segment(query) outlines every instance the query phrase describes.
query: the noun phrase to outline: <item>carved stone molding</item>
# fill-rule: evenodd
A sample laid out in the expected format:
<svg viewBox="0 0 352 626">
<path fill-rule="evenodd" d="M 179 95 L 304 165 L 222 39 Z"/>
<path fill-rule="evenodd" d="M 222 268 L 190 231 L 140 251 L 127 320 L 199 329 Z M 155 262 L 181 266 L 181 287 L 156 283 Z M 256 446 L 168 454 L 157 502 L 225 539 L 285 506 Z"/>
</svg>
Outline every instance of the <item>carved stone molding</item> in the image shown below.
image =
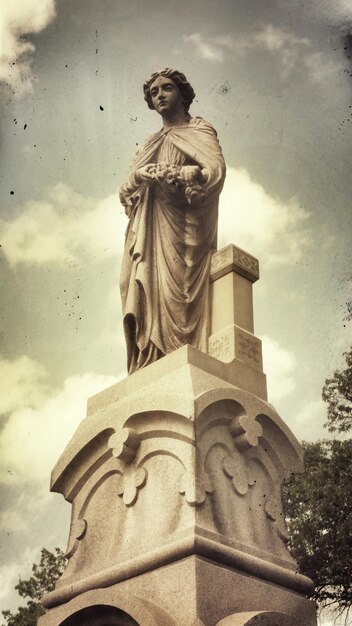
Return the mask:
<svg viewBox="0 0 352 626">
<path fill-rule="evenodd" d="M 87 521 L 83 518 L 79 518 L 74 520 L 71 527 L 70 540 L 69 544 L 65 553 L 67 559 L 71 558 L 77 549 L 79 541 L 82 540 L 86 533 L 87 529 Z"/>
<path fill-rule="evenodd" d="M 284 543 L 288 543 L 289 537 L 284 520 L 283 513 L 282 503 L 281 499 L 277 496 L 272 496 L 268 498 L 265 504 L 265 512 L 267 517 L 270 521 L 274 522 L 274 528 L 278 534 L 280 538 Z"/>
<path fill-rule="evenodd" d="M 190 506 L 196 506 L 201 504 L 205 501 L 207 493 L 212 493 L 214 489 L 210 480 L 206 472 L 198 454 L 195 454 L 196 458 L 189 471 L 184 473 L 181 478 L 181 482 L 179 492 L 183 495 L 185 495 L 186 501 Z"/>
<path fill-rule="evenodd" d="M 233 419 L 230 425 L 230 431 L 234 439 L 234 443 L 239 450 L 244 451 L 250 447 L 254 447 L 258 445 L 259 437 L 261 437 L 263 433 L 262 426 L 252 418 L 247 415 L 242 415 Z"/>
<path fill-rule="evenodd" d="M 147 470 L 144 468 L 135 469 L 135 467 L 127 466 L 123 475 L 119 476 L 119 484 L 117 492 L 119 496 L 122 496 L 124 504 L 127 506 L 132 506 L 136 502 L 138 495 L 138 490 L 145 486 L 147 479 Z"/>
<path fill-rule="evenodd" d="M 131 463 L 135 457 L 137 449 L 140 444 L 140 439 L 138 433 L 134 430 L 130 428 L 123 428 L 109 437 L 108 445 L 111 449 L 114 457 L 126 463 Z"/>
<path fill-rule="evenodd" d="M 231 244 L 214 253 L 211 260 L 211 280 L 215 280 L 222 276 L 230 271 L 235 271 L 249 279 L 252 283 L 259 279 L 259 263 L 257 259 L 248 253 L 234 245 Z"/>
<path fill-rule="evenodd" d="M 248 487 L 252 487 L 254 484 L 254 480 L 250 473 L 249 469 L 245 467 L 241 464 L 236 464 L 233 458 L 229 457 L 225 457 L 223 461 L 223 470 L 226 476 L 232 479 L 233 488 L 238 495 L 245 495 L 248 491 Z"/>
</svg>

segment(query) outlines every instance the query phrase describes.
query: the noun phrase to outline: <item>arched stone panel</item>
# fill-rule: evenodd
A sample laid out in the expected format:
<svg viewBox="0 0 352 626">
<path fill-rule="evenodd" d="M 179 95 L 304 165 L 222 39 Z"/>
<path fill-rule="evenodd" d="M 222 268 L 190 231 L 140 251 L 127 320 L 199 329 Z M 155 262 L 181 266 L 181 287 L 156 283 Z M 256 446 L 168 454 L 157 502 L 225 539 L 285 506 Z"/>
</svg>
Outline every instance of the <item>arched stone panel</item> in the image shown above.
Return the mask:
<svg viewBox="0 0 352 626">
<path fill-rule="evenodd" d="M 279 612 L 265 611 L 260 611 L 258 612 L 244 612 L 233 614 L 224 618 L 217 623 L 216 626 L 298 626 L 297 621 L 287 614 Z"/>
<path fill-rule="evenodd" d="M 161 608 L 148 600 L 127 593 L 117 593 L 113 588 L 105 588 L 90 591 L 82 594 L 67 603 L 48 611 L 39 621 L 39 626 L 161 626 L 175 626 L 173 619 Z"/>
<path fill-rule="evenodd" d="M 59 626 L 140 626 L 139 623 L 123 610 L 112 607 L 101 605 L 94 605 L 78 611 L 63 621 Z"/>
</svg>

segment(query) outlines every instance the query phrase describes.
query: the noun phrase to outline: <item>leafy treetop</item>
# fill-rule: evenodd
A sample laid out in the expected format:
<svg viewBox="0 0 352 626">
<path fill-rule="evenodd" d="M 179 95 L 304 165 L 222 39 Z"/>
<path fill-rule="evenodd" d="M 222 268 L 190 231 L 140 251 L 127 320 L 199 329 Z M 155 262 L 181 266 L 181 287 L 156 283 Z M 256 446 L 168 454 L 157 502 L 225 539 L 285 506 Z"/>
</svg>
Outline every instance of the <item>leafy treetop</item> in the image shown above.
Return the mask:
<svg viewBox="0 0 352 626">
<path fill-rule="evenodd" d="M 41 556 L 39 564 L 33 564 L 32 569 L 32 576 L 27 580 L 20 580 L 15 587 L 21 597 L 28 598 L 26 606 L 20 606 L 15 614 L 8 610 L 2 611 L 2 614 L 6 622 L 6 626 L 36 626 L 38 617 L 44 614 L 45 610 L 40 602 L 41 599 L 45 593 L 53 590 L 57 580 L 63 572 L 66 564 L 66 559 L 63 553 L 59 548 L 55 548 L 55 552 L 53 553 L 44 548 L 41 551 Z"/>
</svg>

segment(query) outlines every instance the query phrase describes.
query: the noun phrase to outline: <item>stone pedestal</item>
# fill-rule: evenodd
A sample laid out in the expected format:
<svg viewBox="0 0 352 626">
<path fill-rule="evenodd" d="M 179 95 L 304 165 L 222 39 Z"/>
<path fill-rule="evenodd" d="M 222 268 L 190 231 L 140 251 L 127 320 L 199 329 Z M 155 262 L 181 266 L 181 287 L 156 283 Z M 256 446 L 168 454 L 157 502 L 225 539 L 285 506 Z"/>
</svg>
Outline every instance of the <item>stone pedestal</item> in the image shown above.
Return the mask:
<svg viewBox="0 0 352 626">
<path fill-rule="evenodd" d="M 212 314 L 212 339 L 226 327 L 233 338 L 231 362 L 202 353 L 191 346 L 185 346 L 88 400 L 87 418 L 82 422 L 52 472 L 52 490 L 62 493 L 72 505 L 72 519 L 67 553 L 68 565 L 53 591 L 43 599 L 48 611 L 39 621 L 39 626 L 108 626 L 137 624 L 141 626 L 239 626 L 259 624 L 263 626 L 316 626 L 315 607 L 305 596 L 311 589 L 311 581 L 297 572 L 297 566 L 286 548 L 287 538 L 281 503 L 281 485 L 290 475 L 303 470 L 301 446 L 266 399 L 265 378 L 261 369 L 261 358 L 248 359 L 238 338 L 243 331 L 261 349 L 253 333 L 251 300 L 252 270 L 238 267 L 232 260 L 223 274 L 214 275 L 214 298 L 224 288 L 231 294 L 234 323 L 214 304 Z M 231 246 L 230 255 L 238 250 Z"/>
</svg>

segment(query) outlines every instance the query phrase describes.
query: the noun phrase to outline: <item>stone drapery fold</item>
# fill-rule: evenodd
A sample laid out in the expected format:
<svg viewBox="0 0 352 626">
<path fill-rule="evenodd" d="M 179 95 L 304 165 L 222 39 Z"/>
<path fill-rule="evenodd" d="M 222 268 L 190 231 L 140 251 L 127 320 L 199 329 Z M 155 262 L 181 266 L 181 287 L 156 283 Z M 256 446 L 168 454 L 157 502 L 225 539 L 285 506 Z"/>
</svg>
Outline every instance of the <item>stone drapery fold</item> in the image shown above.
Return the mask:
<svg viewBox="0 0 352 626">
<path fill-rule="evenodd" d="M 207 347 L 209 274 L 211 254 L 216 248 L 218 209 L 218 200 L 225 177 L 225 165 L 215 129 L 202 118 L 194 117 L 187 124 L 162 130 L 148 138 L 138 151 L 132 164 L 127 181 L 120 189 L 120 199 L 129 218 L 126 237 L 120 284 L 129 373 L 188 343 L 204 351 Z M 159 181 L 138 183 L 135 172 L 146 164 L 165 162 L 181 167 L 185 165 L 197 165 L 206 172 L 205 182 L 188 189 Z"/>
</svg>

